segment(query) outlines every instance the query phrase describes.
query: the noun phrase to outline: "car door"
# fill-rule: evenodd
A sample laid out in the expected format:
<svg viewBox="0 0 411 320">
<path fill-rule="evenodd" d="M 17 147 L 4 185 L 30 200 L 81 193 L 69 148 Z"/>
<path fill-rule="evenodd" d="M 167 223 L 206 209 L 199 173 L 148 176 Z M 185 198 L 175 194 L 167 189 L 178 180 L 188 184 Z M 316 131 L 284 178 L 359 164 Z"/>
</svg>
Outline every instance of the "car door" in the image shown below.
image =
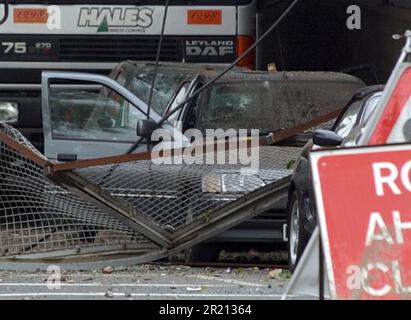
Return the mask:
<svg viewBox="0 0 411 320">
<path fill-rule="evenodd" d="M 45 155 L 52 160 L 68 161 L 76 159 L 87 159 L 124 154 L 139 138 L 136 133 L 137 121 L 147 118 L 147 105 L 118 82 L 105 76 L 89 74 L 66 72 L 44 72 L 42 76 L 42 104 L 45 147 Z M 162 127 L 170 132 L 170 136 L 179 135 L 168 122 L 163 122 Z M 161 116 L 152 110 L 149 117 L 158 123 L 161 121 Z M 146 145 L 141 144 L 134 152 L 146 151 Z"/>
</svg>

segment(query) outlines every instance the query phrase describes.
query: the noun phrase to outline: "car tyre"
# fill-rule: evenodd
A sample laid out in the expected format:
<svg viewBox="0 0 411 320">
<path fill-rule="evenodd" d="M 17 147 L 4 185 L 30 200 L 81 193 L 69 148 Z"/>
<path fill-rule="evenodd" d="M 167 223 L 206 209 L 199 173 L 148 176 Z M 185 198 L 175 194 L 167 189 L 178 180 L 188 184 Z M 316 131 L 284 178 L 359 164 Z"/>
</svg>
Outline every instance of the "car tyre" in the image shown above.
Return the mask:
<svg viewBox="0 0 411 320">
<path fill-rule="evenodd" d="M 309 236 L 304 225 L 304 220 L 303 213 L 298 197 L 297 191 L 294 191 L 290 199 L 288 206 L 287 236 L 288 242 L 287 248 L 288 254 L 288 259 L 289 271 L 294 272 L 297 265 L 309 240 Z"/>
</svg>

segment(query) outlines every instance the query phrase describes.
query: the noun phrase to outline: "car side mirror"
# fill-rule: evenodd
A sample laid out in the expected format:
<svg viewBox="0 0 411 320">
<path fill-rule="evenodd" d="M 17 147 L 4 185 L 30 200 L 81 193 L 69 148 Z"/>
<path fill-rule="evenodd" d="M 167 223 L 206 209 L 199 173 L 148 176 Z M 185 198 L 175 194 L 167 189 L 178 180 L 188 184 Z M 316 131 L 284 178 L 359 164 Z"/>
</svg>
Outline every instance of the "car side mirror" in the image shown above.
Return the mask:
<svg viewBox="0 0 411 320">
<path fill-rule="evenodd" d="M 150 119 L 145 119 L 147 120 L 139 120 L 137 124 L 137 128 L 136 130 L 137 136 L 144 138 L 148 141 L 151 141 L 151 138 L 154 131 L 160 127 L 154 120 Z"/>
<path fill-rule="evenodd" d="M 16 102 L 1 102 L 0 100 L 0 122 L 4 122 L 10 124 L 16 124 L 18 121 L 19 112 L 18 105 Z"/>
<path fill-rule="evenodd" d="M 319 129 L 314 132 L 313 139 L 313 143 L 316 145 L 323 147 L 332 147 L 339 146 L 343 143 L 343 138 L 333 131 Z"/>
</svg>

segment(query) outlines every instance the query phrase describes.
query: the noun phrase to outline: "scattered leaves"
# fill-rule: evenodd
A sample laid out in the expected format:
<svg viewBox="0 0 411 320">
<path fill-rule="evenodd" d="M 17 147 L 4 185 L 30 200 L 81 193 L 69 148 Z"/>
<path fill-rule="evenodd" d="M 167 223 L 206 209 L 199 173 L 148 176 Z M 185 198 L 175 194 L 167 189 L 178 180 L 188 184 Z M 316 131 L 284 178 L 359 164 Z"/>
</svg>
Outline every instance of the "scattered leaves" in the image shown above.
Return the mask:
<svg viewBox="0 0 411 320">
<path fill-rule="evenodd" d="M 294 159 L 290 160 L 289 160 L 286 167 L 288 170 L 292 169 L 292 168 L 296 162 L 296 160 Z"/>
<path fill-rule="evenodd" d="M 273 269 L 275 270 L 271 270 L 268 274 L 268 278 L 271 279 L 283 280 L 287 280 L 291 278 L 291 274 L 288 270 L 280 269 Z"/>
</svg>

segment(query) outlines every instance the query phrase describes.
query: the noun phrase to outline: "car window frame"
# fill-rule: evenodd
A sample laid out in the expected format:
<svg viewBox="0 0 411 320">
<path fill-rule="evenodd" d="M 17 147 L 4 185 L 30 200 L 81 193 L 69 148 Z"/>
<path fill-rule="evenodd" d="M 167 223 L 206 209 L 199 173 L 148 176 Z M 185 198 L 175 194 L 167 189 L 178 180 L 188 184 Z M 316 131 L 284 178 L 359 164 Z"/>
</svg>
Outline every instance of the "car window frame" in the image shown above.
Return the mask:
<svg viewBox="0 0 411 320">
<path fill-rule="evenodd" d="M 74 72 L 66 72 L 55 71 L 51 72 L 43 72 L 42 79 L 42 93 L 43 117 L 47 120 L 44 126 L 44 132 L 45 138 L 52 140 L 69 140 L 76 141 L 75 138 L 55 138 L 52 131 L 51 122 L 51 111 L 49 97 L 50 99 L 50 83 L 52 80 L 77 81 L 88 83 L 90 85 L 98 85 L 107 87 L 111 90 L 113 90 L 135 108 L 147 117 L 147 112 L 143 109 L 148 109 L 147 105 L 142 100 L 112 78 L 100 75 Z M 138 137 L 136 134 L 136 140 L 134 141 L 114 141 L 90 139 L 89 140 L 83 139 L 78 139 L 78 141 L 97 142 L 102 142 L 125 143 L 129 144 L 136 141 Z M 157 122 L 161 120 L 162 116 L 153 111 L 150 114 L 150 118 Z M 135 103 L 125 95 L 115 88 L 117 87 L 122 89 L 135 100 Z M 167 126 L 170 124 L 166 122 L 162 126 Z"/>
<path fill-rule="evenodd" d="M 51 134 L 51 138 L 54 140 L 76 141 L 93 142 L 117 143 L 126 144 L 134 143 L 139 137 L 136 134 L 136 139 L 134 140 L 113 140 L 101 139 L 79 138 L 69 136 L 65 137 L 60 137 L 56 136 L 53 129 L 51 125 L 52 124 L 51 111 L 51 107 L 49 104 L 48 109 L 49 107 L 50 118 Z M 114 89 L 106 86 L 107 90 L 108 89 L 112 92 L 114 92 L 123 99 L 127 106 L 123 107 L 128 107 L 132 106 L 132 107 L 136 108 L 137 112 L 143 114 L 145 118 L 147 118 L 147 114 L 142 111 L 123 95 L 121 93 Z M 110 97 L 111 93 L 107 96 L 107 98 L 112 99 L 117 102 L 114 98 Z M 106 85 L 102 85 L 103 87 Z M 134 132 L 136 132 L 135 129 Z M 137 122 L 136 125 L 137 127 Z"/>
<path fill-rule="evenodd" d="M 369 119 L 364 119 L 365 111 L 371 100 L 375 98 L 381 99 L 382 93 L 382 91 L 378 91 L 370 94 L 366 97 L 363 103 L 363 104 L 360 115 L 357 119 L 355 126 L 357 126 L 364 123 L 364 122 Z M 374 107 L 374 108 L 369 116 L 370 117 L 375 109 L 379 101 L 379 99 Z"/>
</svg>

